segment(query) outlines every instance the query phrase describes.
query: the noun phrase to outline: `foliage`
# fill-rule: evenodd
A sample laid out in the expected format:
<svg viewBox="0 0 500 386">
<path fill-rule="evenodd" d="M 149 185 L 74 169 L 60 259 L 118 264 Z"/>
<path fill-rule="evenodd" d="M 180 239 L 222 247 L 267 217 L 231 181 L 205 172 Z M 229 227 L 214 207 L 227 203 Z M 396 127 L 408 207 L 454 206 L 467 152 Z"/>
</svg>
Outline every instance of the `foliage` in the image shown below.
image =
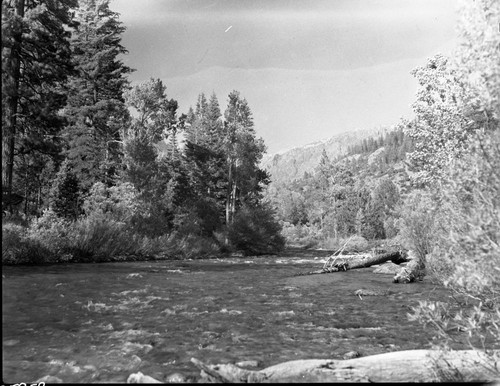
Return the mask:
<svg viewBox="0 0 500 386">
<path fill-rule="evenodd" d="M 229 93 L 227 110 L 222 114 L 216 95 L 212 94 L 209 100 L 200 93 L 195 110 L 177 117 L 178 102 L 166 96 L 166 87 L 160 79 L 153 78 L 130 88 L 127 76 L 132 70 L 123 63 L 121 56 L 127 52 L 120 42 L 125 28 L 110 7 L 110 0 L 79 0 L 31 1 L 9 0 L 2 4 L 2 118 L 5 135 L 3 139 L 3 179 L 6 186 L 25 195 L 25 216 L 42 215 L 23 230 L 9 231 L 6 236 L 7 244 L 13 247 L 13 239 L 24 248 L 10 248 L 7 260 L 13 262 L 99 261 L 126 258 L 134 253 L 138 256 L 204 256 L 229 249 L 227 238 L 235 218 L 245 205 L 257 209 L 262 218 L 250 215 L 251 221 L 239 220 L 237 227 L 245 223 L 257 233 L 260 225 L 270 234 L 269 250 L 279 245 L 279 226 L 270 212 L 261 206 L 263 189 L 269 182 L 269 175 L 258 166 L 266 147 L 261 139 L 256 137 L 252 113 L 246 100 L 236 91 Z M 23 253 L 36 247 L 41 252 L 30 258 Z M 187 140 L 184 147 L 177 141 L 183 133 Z"/>
<path fill-rule="evenodd" d="M 26 198 L 26 209 L 30 209 L 29 204 L 34 201 L 35 210 L 39 209 L 42 190 L 45 194 L 54 176 L 51 162 L 58 161 L 62 145 L 60 133 L 65 123 L 59 112 L 66 102 L 65 82 L 72 69 L 70 58 L 69 39 L 70 35 L 69 28 L 72 24 L 71 16 L 71 8 L 76 6 L 76 0 L 59 0 L 55 1 L 35 0 L 31 1 L 7 0 L 2 2 L 2 180 L 4 188 L 22 193 Z"/>
<path fill-rule="evenodd" d="M 152 79 L 135 86 L 125 93 L 124 97 L 128 106 L 136 110 L 139 116 L 132 121 L 134 121 L 127 136 L 133 135 L 146 138 L 149 142 L 154 143 L 167 138 L 170 132 L 174 131 L 177 119 L 176 114 L 178 103 L 173 99 L 168 100 L 165 92 L 166 88 L 160 79 Z"/>
<path fill-rule="evenodd" d="M 421 184 L 429 184 L 442 177 L 446 166 L 455 159 L 466 153 L 472 136 L 480 129 L 493 130 L 497 127 L 499 118 L 500 60 L 498 25 L 499 3 L 493 0 L 482 0 L 470 3 L 464 3 L 461 9 L 461 20 L 459 24 L 462 39 L 452 61 L 441 55 L 429 59 L 425 67 L 416 68 L 413 72 L 420 85 L 417 95 L 417 99 L 412 106 L 416 116 L 412 122 L 406 124 L 405 133 L 414 139 L 415 151 L 409 154 L 409 159 L 417 170 L 415 181 Z"/>
<path fill-rule="evenodd" d="M 22 264 L 34 262 L 37 263 L 43 262 L 43 258 L 39 256 L 44 254 L 42 246 L 30 239 L 26 233 L 26 227 L 18 224 L 8 223 L 2 223 L 2 264 Z"/>
<path fill-rule="evenodd" d="M 80 194 L 79 184 L 77 178 L 66 159 L 61 166 L 56 176 L 51 192 L 51 198 L 50 203 L 51 207 L 57 215 L 66 218 L 76 219 L 79 214 L 80 210 L 79 196 Z"/>
<path fill-rule="evenodd" d="M 228 232 L 229 240 L 232 246 L 238 250 L 243 251 L 245 255 L 275 254 L 283 249 L 285 241 L 280 232 L 281 228 L 274 219 L 272 210 L 265 204 L 256 207 L 245 205 L 236 215 L 233 223 Z"/>
<path fill-rule="evenodd" d="M 42 250 L 48 251 L 41 262 L 48 263 L 70 260 L 72 258 L 70 250 L 70 245 L 72 238 L 72 222 L 63 217 L 61 217 L 52 209 L 46 209 L 42 216 L 33 220 L 27 230 L 27 235 L 29 240 L 34 243 L 41 246 Z"/>
<path fill-rule="evenodd" d="M 309 223 L 303 224 L 297 224 L 295 225 L 288 222 L 282 222 L 282 230 L 281 235 L 285 238 L 287 246 L 309 248 L 313 248 L 318 247 L 321 239 L 321 231 L 318 226 Z"/>
<path fill-rule="evenodd" d="M 228 97 L 228 105 L 224 113 L 225 118 L 223 148 L 228 168 L 227 179 L 226 208 L 226 225 L 232 225 L 236 214 L 243 202 L 257 204 L 260 199 L 263 187 L 269 183 L 267 173 L 259 168 L 259 163 L 265 150 L 265 146 L 262 138 L 256 138 L 252 113 L 246 100 L 240 97 L 239 91 L 232 91 Z"/>
<path fill-rule="evenodd" d="M 500 174 L 499 81 L 500 77 L 498 21 L 496 15 L 500 14 L 500 3 L 488 0 L 464 3 L 461 14 L 462 41 L 456 56 L 456 72 L 461 80 L 454 80 L 460 92 L 455 99 L 443 99 L 442 109 L 428 110 L 427 120 L 439 123 L 445 109 L 453 112 L 455 118 L 440 128 L 450 130 L 439 135 L 441 148 L 436 151 L 437 156 L 446 146 L 450 150 L 446 162 L 442 162 L 439 173 L 428 174 L 432 183 L 428 184 L 436 211 L 430 245 L 426 245 L 425 252 L 429 252 L 427 265 L 434 279 L 453 290 L 455 301 L 448 304 L 425 302 L 416 307 L 410 318 L 435 327 L 443 344 L 465 340 L 473 347 L 484 350 L 491 346 L 498 346 L 500 334 L 500 284 L 498 272 L 500 261 Z M 414 126 L 421 139 L 426 137 L 425 127 Z M 450 80 L 437 77 L 434 84 L 446 84 Z M 420 98 L 426 97 L 425 90 L 421 90 Z M 436 100 L 433 95 L 428 95 L 428 100 Z M 454 132 L 455 139 L 446 135 Z M 431 170 L 423 168 L 424 175 Z"/>
<path fill-rule="evenodd" d="M 94 261 L 92 262 L 104 261 L 125 255 L 134 254 L 137 240 L 126 227 L 124 223 L 115 221 L 103 216 L 94 215 L 89 217 L 84 217 L 72 224 L 72 238 L 70 246 L 74 261 Z"/>
<path fill-rule="evenodd" d="M 108 188 L 102 182 L 96 182 L 90 190 L 82 206 L 84 212 L 87 216 L 100 215 L 104 215 L 118 222 L 130 223 L 131 219 L 140 211 L 140 205 L 138 199 L 138 192 L 131 183 L 124 182 Z"/>
<path fill-rule="evenodd" d="M 435 278 L 454 291 L 464 304 L 472 304 L 473 308 L 467 312 L 463 310 L 454 314 L 447 305 L 440 308 L 447 316 L 443 321 L 449 325 L 440 327 L 444 330 L 453 326 L 467 332 L 471 344 L 482 346 L 486 340 L 496 339 L 496 344 L 500 343 L 500 282 L 499 278 L 500 252 L 500 129 L 490 135 L 481 134 L 474 145 L 475 152 L 459 160 L 449 167 L 448 176 L 443 182 L 439 198 L 441 203 L 440 216 L 441 220 L 437 232 L 434 247 L 428 258 L 428 265 Z M 435 324 L 440 324 L 424 311 L 428 305 L 423 305 L 416 315 L 429 322 L 428 317 Z"/>
<path fill-rule="evenodd" d="M 435 241 L 434 236 L 434 230 L 436 215 L 436 204 L 433 200 L 430 194 L 425 191 L 416 190 L 410 193 L 398 209 L 399 218 L 396 223 L 399 229 L 404 246 L 408 249 L 414 250 L 420 258 L 424 258 L 430 252 Z"/>
<path fill-rule="evenodd" d="M 129 115 L 124 102 L 123 94 L 128 86 L 127 74 L 132 70 L 124 65 L 119 56 L 127 52 L 121 44 L 121 35 L 125 30 L 118 18 L 118 14 L 110 10 L 109 5 L 110 0 L 80 0 L 74 18 L 77 25 L 73 32 L 71 41 L 72 59 L 77 73 L 70 78 L 68 85 L 68 101 L 63 113 L 69 122 L 64 133 L 68 143 L 66 156 L 71 162 L 78 176 L 81 188 L 85 193 L 97 180 L 111 185 L 120 172 L 123 130 L 128 123 Z"/>
</svg>

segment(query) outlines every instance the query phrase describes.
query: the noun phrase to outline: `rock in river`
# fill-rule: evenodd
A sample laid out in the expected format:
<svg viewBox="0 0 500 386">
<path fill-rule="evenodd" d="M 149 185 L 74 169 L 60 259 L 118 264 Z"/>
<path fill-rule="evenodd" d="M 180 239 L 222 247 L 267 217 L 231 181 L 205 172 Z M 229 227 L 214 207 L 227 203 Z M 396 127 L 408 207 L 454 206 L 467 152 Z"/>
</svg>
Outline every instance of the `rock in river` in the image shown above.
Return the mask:
<svg viewBox="0 0 500 386">
<path fill-rule="evenodd" d="M 395 275 L 396 274 L 401 270 L 402 266 L 400 266 L 391 262 L 387 262 L 374 269 L 374 273 Z"/>
</svg>

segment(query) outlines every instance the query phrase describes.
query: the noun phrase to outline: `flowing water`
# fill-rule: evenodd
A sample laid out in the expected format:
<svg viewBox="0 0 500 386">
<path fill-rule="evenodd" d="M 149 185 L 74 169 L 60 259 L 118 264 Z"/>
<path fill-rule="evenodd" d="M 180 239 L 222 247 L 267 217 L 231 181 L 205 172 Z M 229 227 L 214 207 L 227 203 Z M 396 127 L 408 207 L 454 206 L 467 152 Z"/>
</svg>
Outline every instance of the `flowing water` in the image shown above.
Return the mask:
<svg viewBox="0 0 500 386">
<path fill-rule="evenodd" d="M 87 264 L 69 264 L 27 267 L 3 267 L 2 277 L 3 303 L 3 381 L 11 383 L 32 382 L 46 375 L 53 375 L 69 383 L 110 382 L 125 382 L 130 373 L 140 371 L 163 381 L 170 374 L 178 372 L 194 381 L 200 373 L 189 360 L 193 357 L 210 364 L 256 360 L 258 369 L 289 360 L 340 358 L 347 352 L 356 350 L 365 355 L 408 349 L 430 348 L 432 332 L 407 319 L 407 312 L 421 300 L 447 300 L 449 296 L 446 290 L 426 281 L 408 285 L 392 284 L 390 275 L 374 274 L 372 268 L 320 275 L 293 276 L 299 273 L 321 268 L 325 258 L 309 256 L 239 258 L 179 261 L 163 261 Z M 387 294 L 380 296 L 358 296 L 353 293 L 359 289 L 383 290 Z"/>
</svg>

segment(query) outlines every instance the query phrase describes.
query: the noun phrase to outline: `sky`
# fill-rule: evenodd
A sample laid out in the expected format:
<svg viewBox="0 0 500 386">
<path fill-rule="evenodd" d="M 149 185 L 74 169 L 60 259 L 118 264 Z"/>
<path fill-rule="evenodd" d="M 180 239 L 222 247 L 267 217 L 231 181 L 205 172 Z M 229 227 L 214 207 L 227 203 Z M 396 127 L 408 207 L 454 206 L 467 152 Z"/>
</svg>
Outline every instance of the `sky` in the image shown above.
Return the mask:
<svg viewBox="0 0 500 386">
<path fill-rule="evenodd" d="M 437 53 L 449 54 L 456 43 L 456 0 L 111 0 L 110 9 L 119 13 L 126 30 L 121 41 L 129 53 L 122 60 L 136 71 L 129 76 L 132 84 L 159 77 L 167 87 L 167 96 L 179 101 L 179 113 L 183 113 L 196 104 L 197 97 L 202 91 L 208 96 L 215 92 L 223 111 L 226 107 L 228 93 L 235 89 L 247 100 L 253 115 L 257 135 L 263 138 L 271 154 L 329 138 L 336 134 L 352 130 L 396 125 L 402 117 L 410 117 L 417 84 L 409 71 L 424 64 L 427 58 Z"/>
</svg>

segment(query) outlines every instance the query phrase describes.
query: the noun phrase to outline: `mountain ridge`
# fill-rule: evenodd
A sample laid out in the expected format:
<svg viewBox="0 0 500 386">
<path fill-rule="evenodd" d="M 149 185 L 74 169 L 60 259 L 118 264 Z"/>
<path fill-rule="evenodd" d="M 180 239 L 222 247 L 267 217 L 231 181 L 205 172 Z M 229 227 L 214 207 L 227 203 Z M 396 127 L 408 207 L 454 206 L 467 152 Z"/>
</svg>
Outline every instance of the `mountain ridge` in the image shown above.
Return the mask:
<svg viewBox="0 0 500 386">
<path fill-rule="evenodd" d="M 303 176 L 305 172 L 312 173 L 319 163 L 324 149 L 329 158 L 332 160 L 347 153 L 348 147 L 357 144 L 364 139 L 371 137 L 376 137 L 390 131 L 389 127 L 376 127 L 376 128 L 352 130 L 336 134 L 329 138 L 321 141 L 316 141 L 305 145 L 292 148 L 288 150 L 271 154 L 265 154 L 261 162 L 261 167 L 267 171 L 271 177 L 272 184 L 279 184 L 292 181 Z"/>
</svg>

